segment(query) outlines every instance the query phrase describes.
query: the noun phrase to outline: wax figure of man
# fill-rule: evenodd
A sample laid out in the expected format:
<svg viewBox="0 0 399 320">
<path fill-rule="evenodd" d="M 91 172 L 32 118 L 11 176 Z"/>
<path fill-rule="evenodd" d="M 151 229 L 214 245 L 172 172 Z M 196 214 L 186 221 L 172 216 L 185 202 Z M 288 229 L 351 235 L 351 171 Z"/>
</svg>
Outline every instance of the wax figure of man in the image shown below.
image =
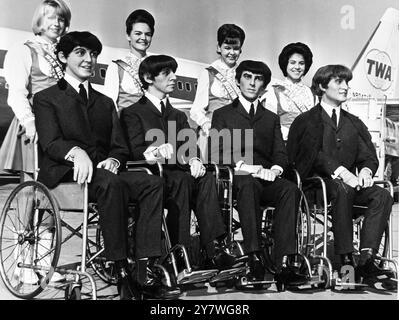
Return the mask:
<svg viewBox="0 0 399 320">
<path fill-rule="evenodd" d="M 136 103 L 121 112 L 121 123 L 128 140 L 132 160 L 165 160 L 164 173 L 166 188 L 166 208 L 168 209 L 167 222 L 172 244 L 181 244 L 190 249 L 190 227 L 191 209 L 193 209 L 198 221 L 200 232 L 200 243 L 205 252 L 210 267 L 225 269 L 234 264 L 234 257 L 223 250 L 223 240 L 226 233 L 219 206 L 215 179 L 211 172 L 207 172 L 201 160 L 195 156 L 184 160 L 179 151 L 184 142 L 189 144 L 195 155 L 199 155 L 195 133 L 189 126 L 186 115 L 173 107 L 170 103 L 167 95 L 175 89 L 177 63 L 173 57 L 162 55 L 146 57 L 139 66 L 139 76 L 145 91 L 144 96 Z M 172 139 L 185 131 L 192 134 L 190 140 L 181 141 Z M 155 130 L 163 136 L 158 139 L 146 138 L 146 134 Z"/>
<path fill-rule="evenodd" d="M 275 207 L 274 220 L 275 259 L 277 267 L 276 280 L 288 284 L 298 284 L 306 281 L 306 277 L 296 273 L 286 264 L 288 256 L 296 253 L 296 215 L 299 203 L 299 190 L 295 184 L 280 177 L 288 163 L 285 147 L 280 128 L 279 116 L 261 106 L 259 96 L 271 80 L 271 71 L 264 62 L 246 60 L 240 63 L 236 70 L 236 82 L 242 95 L 230 104 L 215 111 L 212 120 L 212 130 L 216 129 L 219 133 L 224 129 L 230 132 L 232 148 L 226 148 L 228 144 L 212 142 L 212 134 L 209 142 L 211 158 L 219 155 L 219 162 L 234 167 L 233 192 L 237 200 L 237 208 L 243 233 L 245 253 L 249 255 L 250 276 L 252 280 L 263 280 L 265 271 L 260 252 L 261 248 L 261 222 L 262 216 L 261 205 L 271 205 Z M 246 139 L 245 134 L 252 131 L 252 138 Z M 253 150 L 251 157 L 242 156 L 248 154 L 249 149 Z M 237 132 L 239 132 L 239 138 L 237 142 Z"/>
<path fill-rule="evenodd" d="M 40 169 L 38 180 L 51 188 L 57 186 L 60 182 L 75 181 L 80 184 L 87 182 L 90 201 L 96 201 L 98 205 L 101 229 L 103 233 L 105 246 L 105 255 L 108 260 L 115 261 L 118 275 L 118 289 L 121 299 L 130 299 L 144 293 L 156 298 L 161 298 L 176 292 L 157 283 L 147 272 L 147 265 L 161 255 L 161 220 L 163 196 L 163 183 L 160 178 L 139 172 L 122 172 L 128 155 L 128 148 L 112 100 L 93 89 L 88 81 L 96 64 L 97 58 L 103 46 L 96 36 L 88 32 L 70 32 L 62 37 L 57 47 L 57 55 L 65 70 L 65 77 L 55 85 L 35 95 L 33 104 L 40 149 Z M 139 202 L 140 213 L 137 222 L 136 247 L 136 272 L 132 278 L 127 268 L 127 207 L 130 200 Z"/>
<path fill-rule="evenodd" d="M 352 256 L 353 248 L 353 233 L 352 208 L 354 203 L 367 206 L 360 237 L 360 259 L 355 270 L 356 276 L 367 278 L 381 275 L 386 272 L 375 265 L 374 259 L 393 204 L 393 200 L 388 191 L 373 184 L 373 177 L 378 168 L 378 160 L 374 146 L 367 128 L 361 120 L 341 108 L 342 104 L 347 100 L 348 84 L 352 77 L 352 73 L 347 67 L 340 65 L 328 65 L 320 68 L 315 74 L 312 83 L 312 90 L 320 99 L 320 103 L 310 110 L 298 116 L 293 123 L 289 133 L 287 148 L 290 161 L 298 170 L 302 178 L 317 174 L 324 178 L 327 186 L 327 196 L 332 205 L 332 218 L 335 253 L 340 255 L 342 264 L 356 266 Z"/>
</svg>

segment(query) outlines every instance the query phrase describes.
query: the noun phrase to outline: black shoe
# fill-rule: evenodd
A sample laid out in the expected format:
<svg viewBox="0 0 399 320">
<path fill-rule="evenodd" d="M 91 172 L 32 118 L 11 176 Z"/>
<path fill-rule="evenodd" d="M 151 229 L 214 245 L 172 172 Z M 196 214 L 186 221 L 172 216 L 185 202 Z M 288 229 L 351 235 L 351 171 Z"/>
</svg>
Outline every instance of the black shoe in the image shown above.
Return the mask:
<svg viewBox="0 0 399 320">
<path fill-rule="evenodd" d="M 291 267 L 286 265 L 284 265 L 280 270 L 276 272 L 274 278 L 277 283 L 278 284 L 282 284 L 285 286 L 299 286 L 307 283 L 308 281 L 308 276 L 300 273 L 296 271 Z"/>
<path fill-rule="evenodd" d="M 134 284 L 132 279 L 130 275 L 126 270 L 125 268 L 122 268 L 118 270 L 117 274 L 118 280 L 117 285 L 118 293 L 120 297 L 120 300 L 134 300 L 137 294 L 135 291 Z"/>
<path fill-rule="evenodd" d="M 255 253 L 250 253 L 249 256 L 248 264 L 249 268 L 249 272 L 247 276 L 249 281 L 262 281 L 264 280 L 265 272 L 265 267 L 262 259 L 261 256 Z"/>
<path fill-rule="evenodd" d="M 348 253 L 346 254 L 342 254 L 340 255 L 341 263 L 342 267 L 344 265 L 349 265 L 355 268 L 356 266 L 352 253 Z"/>
<path fill-rule="evenodd" d="M 231 269 L 236 263 L 236 257 L 233 255 L 229 253 L 224 249 L 220 248 L 212 259 L 212 262 L 216 269 L 221 270 Z"/>
<path fill-rule="evenodd" d="M 181 294 L 181 290 L 177 287 L 170 287 L 163 284 L 161 279 L 159 275 L 152 270 L 156 267 L 149 268 L 148 266 L 147 271 L 147 275 L 145 281 L 143 282 L 136 280 L 138 291 L 140 295 L 138 298 L 141 299 L 147 298 L 150 299 L 177 299 Z"/>
<path fill-rule="evenodd" d="M 360 264 L 355 268 L 355 272 L 356 278 L 357 278 L 361 277 L 365 279 L 383 277 L 389 278 L 392 277 L 393 273 L 391 270 L 387 270 L 380 267 L 376 265 L 375 261 L 373 258 L 369 258 L 364 264 L 360 265 Z"/>
</svg>

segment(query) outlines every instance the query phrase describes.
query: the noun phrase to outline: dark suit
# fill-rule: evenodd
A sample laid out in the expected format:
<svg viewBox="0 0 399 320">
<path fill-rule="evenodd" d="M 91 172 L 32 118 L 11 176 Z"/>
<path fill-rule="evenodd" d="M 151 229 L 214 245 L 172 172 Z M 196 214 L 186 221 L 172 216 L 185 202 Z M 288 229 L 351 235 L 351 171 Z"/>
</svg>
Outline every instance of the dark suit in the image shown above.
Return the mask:
<svg viewBox="0 0 399 320">
<path fill-rule="evenodd" d="M 93 163 L 94 171 L 92 181 L 89 185 L 89 199 L 97 202 L 99 210 L 101 227 L 104 237 L 106 257 L 111 260 L 120 260 L 126 258 L 127 220 L 127 206 L 129 201 L 139 201 L 140 213 L 137 223 L 137 250 L 136 254 L 138 258 L 144 257 L 159 256 L 161 252 L 160 247 L 162 203 L 163 188 L 161 179 L 154 176 L 148 176 L 144 173 L 130 173 L 126 172 L 116 175 L 104 169 L 95 169 L 98 163 L 110 157 L 117 159 L 120 163 L 120 168 L 124 168 L 128 154 L 128 150 L 113 103 L 111 99 L 89 87 L 89 100 L 87 106 L 79 95 L 63 78 L 55 85 L 42 91 L 34 97 L 33 105 L 40 149 L 40 169 L 38 180 L 52 189 L 61 182 L 71 181 L 73 170 L 73 163 L 64 159 L 68 153 L 75 145 L 85 150 Z"/>
<path fill-rule="evenodd" d="M 341 110 L 338 126 L 337 128 L 329 116 L 320 104 L 300 115 L 294 120 L 289 133 L 287 147 L 290 161 L 298 170 L 303 179 L 317 173 L 325 179 L 328 197 L 332 204 L 332 210 L 335 251 L 338 255 L 353 252 L 353 235 L 352 208 L 354 203 L 369 206 L 366 211 L 361 234 L 361 248 L 369 248 L 378 249 L 382 234 L 387 222 L 393 201 L 388 191 L 376 186 L 357 191 L 344 183 L 339 179 L 331 179 L 334 172 L 339 166 L 343 166 L 354 174 L 367 166 L 374 175 L 378 168 L 378 160 L 374 146 L 371 141 L 371 137 L 362 121 L 344 110 Z"/>
<path fill-rule="evenodd" d="M 296 217 L 299 201 L 299 191 L 296 185 L 286 179 L 278 178 L 271 182 L 255 178 L 251 175 L 236 174 L 234 176 L 233 191 L 236 195 L 238 209 L 244 240 L 244 247 L 246 252 L 258 251 L 260 247 L 262 214 L 260 206 L 267 204 L 275 207 L 274 220 L 275 250 L 275 256 L 278 262 L 285 255 L 296 253 L 295 231 Z M 274 164 L 286 169 L 288 161 L 281 133 L 280 124 L 278 116 L 264 108 L 259 102 L 252 120 L 237 98 L 232 104 L 222 107 L 214 112 L 212 120 L 212 128 L 219 130 L 228 129 L 233 137 L 233 129 L 240 129 L 239 143 L 232 141 L 233 150 L 226 149 L 224 143 L 217 146 L 210 140 L 211 157 L 218 153 L 222 163 L 233 166 L 241 159 L 239 155 L 244 153 L 246 147 L 253 147 L 253 163 L 244 162 L 247 164 L 260 165 L 269 170 Z M 253 140 L 245 141 L 244 130 L 253 130 Z M 227 163 L 223 158 L 224 154 L 233 155 Z"/>
<path fill-rule="evenodd" d="M 170 233 L 172 244 L 181 244 L 190 247 L 190 226 L 191 208 L 193 208 L 199 224 L 201 244 L 204 246 L 225 233 L 225 227 L 223 223 L 218 202 L 215 178 L 210 172 L 195 180 L 190 174 L 188 165 L 182 164 L 178 156 L 177 162 L 168 161 L 164 167 L 164 172 L 167 196 L 166 205 L 168 212 L 168 229 Z M 178 155 L 179 148 L 184 142 L 176 142 L 174 137 L 183 129 L 190 130 L 186 114 L 172 107 L 170 103 L 166 104 L 164 116 L 144 95 L 138 102 L 129 107 L 122 110 L 121 117 L 122 127 L 128 139 L 132 160 L 144 160 L 144 151 L 151 145 L 158 146 L 169 141 L 173 146 L 174 156 Z M 149 141 L 145 139 L 145 134 L 156 128 L 165 135 L 165 140 Z M 169 133 L 168 126 L 173 126 Z M 198 149 L 194 148 L 199 155 Z M 194 137 L 196 132 L 192 131 Z"/>
</svg>

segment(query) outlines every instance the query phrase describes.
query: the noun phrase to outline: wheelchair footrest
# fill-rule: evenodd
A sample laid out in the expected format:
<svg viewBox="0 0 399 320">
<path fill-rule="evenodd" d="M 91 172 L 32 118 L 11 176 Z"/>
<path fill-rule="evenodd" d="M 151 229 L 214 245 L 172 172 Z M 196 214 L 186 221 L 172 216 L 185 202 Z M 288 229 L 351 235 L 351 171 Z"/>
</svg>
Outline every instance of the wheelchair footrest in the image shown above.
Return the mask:
<svg viewBox="0 0 399 320">
<path fill-rule="evenodd" d="M 245 276 L 239 278 L 237 284 L 236 283 L 237 288 L 254 287 L 258 289 L 262 289 L 266 287 L 267 288 L 271 286 L 273 284 L 277 282 L 273 280 L 252 281 L 248 280 L 249 279 Z"/>
<path fill-rule="evenodd" d="M 240 268 L 236 268 L 224 270 L 220 271 L 219 273 L 209 280 L 209 283 L 214 283 L 221 282 L 233 279 L 235 277 L 242 276 L 240 275 L 245 275 L 247 268 L 245 267 L 238 267 Z"/>
<path fill-rule="evenodd" d="M 185 269 L 177 274 L 177 283 L 178 285 L 199 283 L 207 281 L 213 277 L 219 272 L 217 269 L 205 270 L 200 270 L 188 272 L 188 271 L 189 270 Z"/>
</svg>

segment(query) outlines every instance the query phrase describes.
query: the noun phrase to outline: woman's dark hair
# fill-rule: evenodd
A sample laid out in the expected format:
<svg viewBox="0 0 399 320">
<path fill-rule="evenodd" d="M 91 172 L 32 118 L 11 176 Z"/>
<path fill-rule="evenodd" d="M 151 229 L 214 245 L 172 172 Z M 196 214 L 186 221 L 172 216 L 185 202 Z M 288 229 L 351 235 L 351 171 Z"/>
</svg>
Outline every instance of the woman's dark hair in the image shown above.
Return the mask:
<svg viewBox="0 0 399 320">
<path fill-rule="evenodd" d="M 143 9 L 139 9 L 134 11 L 130 14 L 126 20 L 126 32 L 129 36 L 131 32 L 133 27 L 133 24 L 138 23 L 144 23 L 148 25 L 151 31 L 152 36 L 154 34 L 154 30 L 155 22 L 154 17 L 147 11 Z"/>
<path fill-rule="evenodd" d="M 280 68 L 285 76 L 287 76 L 287 68 L 289 59 L 293 54 L 297 53 L 302 55 L 304 59 L 305 63 L 305 67 L 304 74 L 305 76 L 312 64 L 313 60 L 313 55 L 309 47 L 305 44 L 300 42 L 295 42 L 297 43 L 291 43 L 285 46 L 282 50 L 279 56 L 278 61 Z"/>
<path fill-rule="evenodd" d="M 224 43 L 231 44 L 235 44 L 237 39 L 241 40 L 240 41 L 241 48 L 243 44 L 245 39 L 245 33 L 242 28 L 234 24 L 225 24 L 220 27 L 219 28 L 217 32 L 217 41 L 219 46 L 220 46 Z"/>
</svg>

